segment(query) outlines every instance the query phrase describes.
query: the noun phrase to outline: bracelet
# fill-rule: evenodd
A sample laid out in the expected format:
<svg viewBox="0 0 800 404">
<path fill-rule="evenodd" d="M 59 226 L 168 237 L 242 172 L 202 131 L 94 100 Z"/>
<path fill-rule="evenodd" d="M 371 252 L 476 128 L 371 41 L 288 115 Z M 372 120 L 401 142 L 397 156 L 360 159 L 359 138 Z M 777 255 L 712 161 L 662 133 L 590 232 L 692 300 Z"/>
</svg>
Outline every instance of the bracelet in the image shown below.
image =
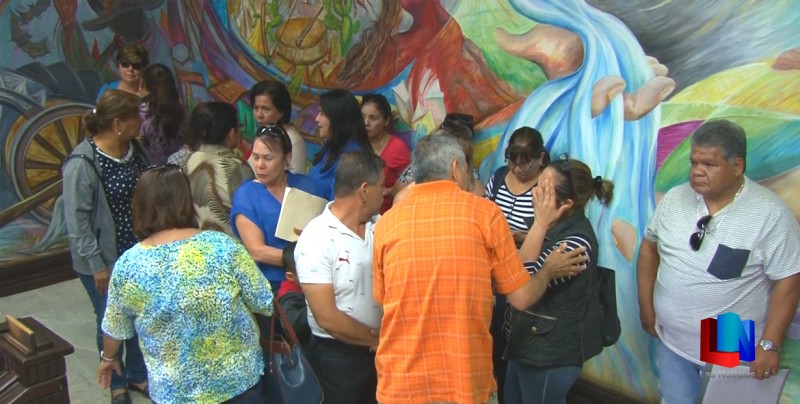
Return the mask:
<svg viewBox="0 0 800 404">
<path fill-rule="evenodd" d="M 104 356 L 104 352 L 101 350 L 100 354 L 100 358 L 102 361 L 109 362 L 115 362 L 117 359 L 117 355 L 115 355 L 110 358 L 108 358 Z"/>
</svg>

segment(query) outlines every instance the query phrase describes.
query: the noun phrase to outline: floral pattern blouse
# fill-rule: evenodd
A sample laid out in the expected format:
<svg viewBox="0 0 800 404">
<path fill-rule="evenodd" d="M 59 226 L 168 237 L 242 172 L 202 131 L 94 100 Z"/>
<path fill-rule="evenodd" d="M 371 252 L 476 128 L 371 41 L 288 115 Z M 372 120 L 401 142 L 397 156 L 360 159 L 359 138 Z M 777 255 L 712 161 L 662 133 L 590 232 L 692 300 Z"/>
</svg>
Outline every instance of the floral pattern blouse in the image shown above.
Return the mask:
<svg viewBox="0 0 800 404">
<path fill-rule="evenodd" d="M 137 331 L 149 374 L 150 395 L 155 402 L 219 403 L 241 394 L 256 384 L 263 373 L 264 366 L 258 328 L 252 312 L 271 315 L 273 294 L 268 283 L 242 245 L 229 236 L 217 231 L 204 231 L 184 240 L 153 246 L 137 244 L 123 254 L 117 262 L 109 284 L 107 309 L 102 325 L 103 331 L 116 340 L 130 339 Z"/>
</svg>

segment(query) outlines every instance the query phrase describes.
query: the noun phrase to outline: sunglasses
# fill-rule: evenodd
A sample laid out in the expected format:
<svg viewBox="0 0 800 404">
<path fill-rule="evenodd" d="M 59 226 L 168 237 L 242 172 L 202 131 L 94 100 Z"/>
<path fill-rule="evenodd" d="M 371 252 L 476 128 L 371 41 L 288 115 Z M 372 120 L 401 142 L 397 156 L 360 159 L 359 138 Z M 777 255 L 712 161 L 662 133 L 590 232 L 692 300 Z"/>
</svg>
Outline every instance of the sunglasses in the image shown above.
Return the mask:
<svg viewBox="0 0 800 404">
<path fill-rule="evenodd" d="M 515 161 L 506 158 L 505 163 L 509 168 L 520 167 L 523 171 L 527 171 L 531 170 L 534 165 L 535 161 L 530 161 L 526 163 L 519 163 Z"/>
<path fill-rule="evenodd" d="M 270 125 L 263 126 L 257 129 L 256 136 L 267 136 L 277 138 L 281 138 L 285 140 L 289 140 L 288 135 L 282 127 L 272 124 L 268 124 Z"/>
<path fill-rule="evenodd" d="M 119 63 L 122 68 L 127 68 L 131 67 L 135 70 L 141 70 L 143 66 L 142 63 L 131 63 L 127 61 L 120 61 Z"/>
<path fill-rule="evenodd" d="M 690 236 L 689 242 L 690 246 L 694 251 L 698 251 L 701 246 L 708 228 L 709 223 L 713 216 L 711 215 L 707 215 L 700 218 L 696 224 L 698 231 L 694 233 Z"/>
</svg>

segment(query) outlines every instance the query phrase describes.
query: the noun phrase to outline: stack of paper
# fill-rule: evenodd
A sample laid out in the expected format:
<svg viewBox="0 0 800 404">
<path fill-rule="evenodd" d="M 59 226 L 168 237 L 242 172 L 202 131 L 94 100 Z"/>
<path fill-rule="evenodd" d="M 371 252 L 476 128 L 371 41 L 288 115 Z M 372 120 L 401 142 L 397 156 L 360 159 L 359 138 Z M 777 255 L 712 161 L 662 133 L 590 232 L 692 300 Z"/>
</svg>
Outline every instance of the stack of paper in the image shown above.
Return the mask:
<svg viewBox="0 0 800 404">
<path fill-rule="evenodd" d="M 319 215 L 323 210 L 328 201 L 324 199 L 296 188 L 286 187 L 284 196 L 276 228 L 275 236 L 282 239 L 293 242 L 297 240 L 298 236 L 293 229 L 302 229 L 315 217 Z"/>
</svg>

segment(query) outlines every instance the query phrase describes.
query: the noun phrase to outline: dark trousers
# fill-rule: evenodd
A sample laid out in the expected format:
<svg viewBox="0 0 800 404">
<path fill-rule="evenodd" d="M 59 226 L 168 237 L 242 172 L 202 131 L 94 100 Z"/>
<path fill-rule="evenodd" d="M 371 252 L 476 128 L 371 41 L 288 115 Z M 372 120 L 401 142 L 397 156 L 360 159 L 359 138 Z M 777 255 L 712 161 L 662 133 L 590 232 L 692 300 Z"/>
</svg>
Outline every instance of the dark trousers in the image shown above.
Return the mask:
<svg viewBox="0 0 800 404">
<path fill-rule="evenodd" d="M 257 404 L 264 403 L 265 401 L 263 390 L 263 379 L 259 379 L 259 380 L 254 386 L 242 393 L 224 402 L 226 404 Z"/>
<path fill-rule="evenodd" d="M 139 345 L 138 336 L 134 333 L 134 337 L 123 342 L 120 346 L 118 353 L 123 374 L 119 375 L 115 372 L 112 372 L 112 378 L 110 387 L 112 390 L 116 389 L 127 388 L 128 381 L 138 384 L 143 383 L 147 381 L 147 371 L 142 352 Z M 102 321 L 106 310 L 107 296 L 98 292 L 95 286 L 94 277 L 90 275 L 78 274 L 81 281 L 91 301 L 96 317 L 97 330 L 96 341 L 99 353 L 103 348 L 103 332 L 101 328 Z M 124 362 L 121 358 L 125 358 Z"/>
<path fill-rule="evenodd" d="M 319 381 L 323 391 L 325 404 L 376 404 L 377 376 L 375 364 L 375 354 L 370 352 L 368 347 L 347 344 L 333 339 L 316 337 L 312 338 L 310 346 L 310 361 Z"/>
<path fill-rule="evenodd" d="M 503 329 L 505 311 L 507 306 L 507 300 L 505 296 L 500 294 L 495 294 L 495 304 L 491 321 L 490 330 L 493 340 L 492 358 L 494 375 L 498 386 L 498 402 L 502 404 L 505 402 L 504 397 L 504 388 L 507 366 L 507 362 L 502 359 L 507 343 L 506 335 Z"/>
</svg>

